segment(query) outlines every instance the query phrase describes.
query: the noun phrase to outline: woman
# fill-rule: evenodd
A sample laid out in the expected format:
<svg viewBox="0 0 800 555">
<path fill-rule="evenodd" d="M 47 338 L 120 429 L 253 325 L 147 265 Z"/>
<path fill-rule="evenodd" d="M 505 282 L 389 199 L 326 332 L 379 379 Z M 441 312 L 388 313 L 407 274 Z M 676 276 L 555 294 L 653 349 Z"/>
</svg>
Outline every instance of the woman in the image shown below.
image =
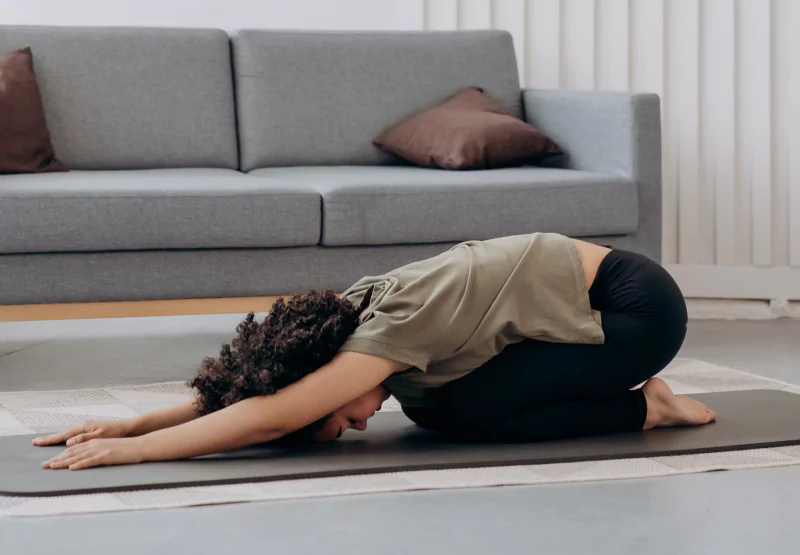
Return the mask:
<svg viewBox="0 0 800 555">
<path fill-rule="evenodd" d="M 215 358 L 206 358 L 190 385 L 197 390 L 197 398 L 174 407 L 122 422 L 93 421 L 35 441 L 35 446 L 67 442 L 68 449 L 42 465 L 46 468 L 84 469 L 93 466 L 188 458 L 281 439 L 332 441 L 348 429 L 366 430 L 368 420 L 391 394 L 399 400 L 405 413 L 419 425 L 477 441 L 532 441 L 647 429 L 659 426 L 698 425 L 713 421 L 715 413 L 696 400 L 674 395 L 664 381 L 653 377 L 675 356 L 685 336 L 687 317 L 683 296 L 666 271 L 646 257 L 546 232 L 462 243 L 433 258 L 413 263 L 381 276 L 363 278 L 339 298 L 332 293 L 313 293 L 277 301 L 263 323 L 256 322 L 251 314 L 237 328 L 238 336 Z"/>
</svg>

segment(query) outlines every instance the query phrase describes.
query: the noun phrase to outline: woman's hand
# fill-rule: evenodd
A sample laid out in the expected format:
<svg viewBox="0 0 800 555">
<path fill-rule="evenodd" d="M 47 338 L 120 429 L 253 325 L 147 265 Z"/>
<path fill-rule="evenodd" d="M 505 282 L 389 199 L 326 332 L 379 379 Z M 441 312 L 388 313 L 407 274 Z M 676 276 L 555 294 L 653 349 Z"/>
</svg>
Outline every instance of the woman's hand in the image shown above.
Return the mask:
<svg viewBox="0 0 800 555">
<path fill-rule="evenodd" d="M 138 437 L 132 438 L 93 439 L 73 445 L 57 456 L 43 463 L 41 468 L 48 469 L 60 469 L 79 470 L 99 466 L 131 464 L 137 464 L 143 461 L 141 445 L 142 439 Z"/>
<path fill-rule="evenodd" d="M 33 440 L 33 445 L 40 446 L 54 445 L 66 442 L 67 447 L 85 442 L 92 439 L 103 438 L 121 438 L 129 436 L 133 430 L 134 422 L 132 419 L 118 421 L 108 420 L 95 420 L 87 421 L 81 424 L 73 426 L 64 431 L 44 437 L 37 438 Z"/>
</svg>

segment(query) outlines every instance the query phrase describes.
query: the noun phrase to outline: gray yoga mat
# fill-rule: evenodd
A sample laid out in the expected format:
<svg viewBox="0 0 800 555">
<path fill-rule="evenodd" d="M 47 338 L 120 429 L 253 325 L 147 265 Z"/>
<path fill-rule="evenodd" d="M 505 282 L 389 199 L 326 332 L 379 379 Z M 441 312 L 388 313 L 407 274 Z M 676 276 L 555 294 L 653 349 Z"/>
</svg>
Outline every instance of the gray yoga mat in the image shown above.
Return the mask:
<svg viewBox="0 0 800 555">
<path fill-rule="evenodd" d="M 455 442 L 416 427 L 401 413 L 378 413 L 370 421 L 369 429 L 364 432 L 348 431 L 338 442 L 289 448 L 264 445 L 195 459 L 125 466 L 103 467 L 80 471 L 41 469 L 40 464 L 65 448 L 31 446 L 32 435 L 0 438 L 0 495 L 44 496 L 171 487 L 269 481 L 413 470 L 500 466 L 645 457 L 770 447 L 800 443 L 800 395 L 778 391 L 756 390 L 695 395 L 718 412 L 718 422 L 701 427 L 656 429 L 650 431 L 527 444 L 480 444 Z"/>
</svg>

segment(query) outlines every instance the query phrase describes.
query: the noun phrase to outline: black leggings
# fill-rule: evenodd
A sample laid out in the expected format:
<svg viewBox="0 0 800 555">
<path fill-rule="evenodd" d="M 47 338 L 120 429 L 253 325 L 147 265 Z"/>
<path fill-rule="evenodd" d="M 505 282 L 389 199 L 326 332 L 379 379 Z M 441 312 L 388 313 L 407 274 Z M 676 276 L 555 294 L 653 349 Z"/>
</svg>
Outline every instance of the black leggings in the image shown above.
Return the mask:
<svg viewBox="0 0 800 555">
<path fill-rule="evenodd" d="M 661 266 L 641 255 L 623 250 L 613 250 L 603 259 L 589 293 L 592 308 L 601 312 L 605 341 L 602 345 L 569 344 L 527 340 L 507 347 L 497 356 L 467 375 L 436 390 L 436 409 L 403 408 L 406 415 L 422 426 L 441 430 L 465 439 L 484 441 L 536 441 L 641 430 L 646 416 L 646 402 L 642 389 L 630 390 L 660 372 L 676 355 L 685 337 L 687 322 L 685 301 L 676 283 Z"/>
</svg>

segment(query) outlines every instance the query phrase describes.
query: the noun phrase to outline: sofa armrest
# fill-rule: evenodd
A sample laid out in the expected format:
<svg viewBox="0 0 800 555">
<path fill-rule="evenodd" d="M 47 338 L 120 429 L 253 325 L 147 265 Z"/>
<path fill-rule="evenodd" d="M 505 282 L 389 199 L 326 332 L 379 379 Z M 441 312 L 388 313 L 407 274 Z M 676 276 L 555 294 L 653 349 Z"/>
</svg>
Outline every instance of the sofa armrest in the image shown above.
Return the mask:
<svg viewBox="0 0 800 555">
<path fill-rule="evenodd" d="M 525 89 L 522 94 L 525 119 L 553 139 L 566 154 L 553 162 L 561 167 L 627 177 L 637 182 L 639 198 L 638 207 L 639 227 L 624 245 L 659 261 L 661 256 L 661 222 L 662 218 L 661 199 L 661 130 L 659 97 L 653 94 L 541 90 Z"/>
</svg>

